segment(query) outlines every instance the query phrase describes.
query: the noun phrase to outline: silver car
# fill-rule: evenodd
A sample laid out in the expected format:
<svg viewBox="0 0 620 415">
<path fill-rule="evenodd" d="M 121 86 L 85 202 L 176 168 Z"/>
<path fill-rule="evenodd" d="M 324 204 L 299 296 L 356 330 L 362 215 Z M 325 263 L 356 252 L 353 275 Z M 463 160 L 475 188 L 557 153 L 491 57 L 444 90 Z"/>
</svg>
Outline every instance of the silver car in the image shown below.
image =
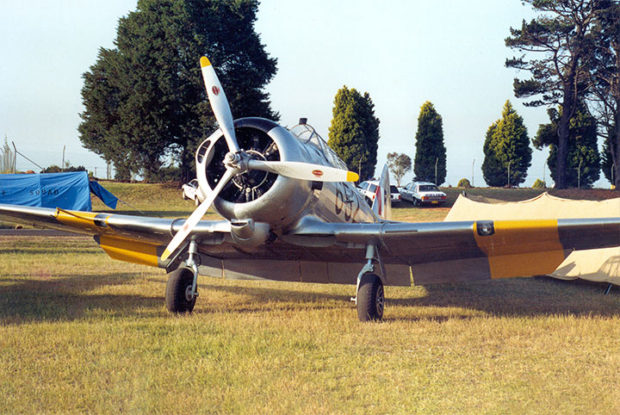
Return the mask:
<svg viewBox="0 0 620 415">
<path fill-rule="evenodd" d="M 445 203 L 447 198 L 446 194 L 439 189 L 434 183 L 428 182 L 411 182 L 401 190 L 402 199 L 411 202 L 414 206 L 427 205 L 439 205 Z"/>
</svg>

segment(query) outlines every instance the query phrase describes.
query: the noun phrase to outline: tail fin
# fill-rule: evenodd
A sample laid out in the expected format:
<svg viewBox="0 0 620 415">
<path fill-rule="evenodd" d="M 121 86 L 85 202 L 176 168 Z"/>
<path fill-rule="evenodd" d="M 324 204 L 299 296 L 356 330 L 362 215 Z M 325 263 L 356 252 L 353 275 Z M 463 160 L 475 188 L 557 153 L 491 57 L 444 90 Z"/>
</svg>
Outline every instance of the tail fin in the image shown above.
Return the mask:
<svg viewBox="0 0 620 415">
<path fill-rule="evenodd" d="M 391 220 L 391 193 L 389 179 L 389 172 L 387 164 L 386 164 L 383 169 L 375 195 L 374 201 L 372 207 L 372 209 L 376 215 L 382 219 Z"/>
</svg>

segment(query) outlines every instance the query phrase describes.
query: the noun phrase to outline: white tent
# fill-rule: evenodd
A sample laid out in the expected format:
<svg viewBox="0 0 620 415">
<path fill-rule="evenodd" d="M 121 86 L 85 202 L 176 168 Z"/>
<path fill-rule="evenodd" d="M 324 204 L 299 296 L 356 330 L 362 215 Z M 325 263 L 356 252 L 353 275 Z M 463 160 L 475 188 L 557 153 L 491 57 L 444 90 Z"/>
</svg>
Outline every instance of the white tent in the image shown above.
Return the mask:
<svg viewBox="0 0 620 415">
<path fill-rule="evenodd" d="M 598 201 L 573 200 L 558 198 L 544 193 L 539 196 L 529 200 L 518 202 L 505 202 L 481 197 L 460 195 L 444 221 L 477 220 L 552 219 L 620 217 L 620 198 Z M 572 252 L 564 261 L 550 276 L 562 279 L 573 279 L 580 278 L 593 281 L 604 282 L 620 285 L 620 247 Z"/>
</svg>

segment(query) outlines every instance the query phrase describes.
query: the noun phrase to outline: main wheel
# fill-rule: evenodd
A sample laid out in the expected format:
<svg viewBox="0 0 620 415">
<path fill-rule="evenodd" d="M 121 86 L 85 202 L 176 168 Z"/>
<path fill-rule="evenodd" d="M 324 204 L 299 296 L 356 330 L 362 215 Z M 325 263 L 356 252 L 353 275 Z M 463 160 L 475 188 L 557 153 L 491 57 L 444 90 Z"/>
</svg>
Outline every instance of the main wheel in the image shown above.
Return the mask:
<svg viewBox="0 0 620 415">
<path fill-rule="evenodd" d="M 376 274 L 364 274 L 361 280 L 357 295 L 357 305 L 358 317 L 360 321 L 382 320 L 384 307 L 384 288 L 381 280 Z"/>
<path fill-rule="evenodd" d="M 186 313 L 192 311 L 196 302 L 196 298 L 191 298 L 191 291 L 193 283 L 193 271 L 188 268 L 182 267 L 177 269 L 169 274 L 168 282 L 166 288 L 166 307 L 170 312 L 179 313 Z"/>
</svg>

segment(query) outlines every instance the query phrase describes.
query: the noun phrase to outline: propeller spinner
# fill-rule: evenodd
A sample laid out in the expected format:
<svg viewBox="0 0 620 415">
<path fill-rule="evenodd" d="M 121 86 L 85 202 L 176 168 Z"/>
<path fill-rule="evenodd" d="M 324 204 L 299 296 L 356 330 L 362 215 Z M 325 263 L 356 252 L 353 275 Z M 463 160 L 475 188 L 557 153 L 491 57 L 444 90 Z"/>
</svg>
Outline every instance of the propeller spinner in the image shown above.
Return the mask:
<svg viewBox="0 0 620 415">
<path fill-rule="evenodd" d="M 234 122 L 228 101 L 213 67 L 207 57 L 203 56 L 200 61 L 203 78 L 210 103 L 216 119 L 224 135 L 229 151 L 223 162 L 226 170 L 215 187 L 189 217 L 167 246 L 161 257 L 162 262 L 167 260 L 174 251 L 184 242 L 226 185 L 231 179 L 250 170 L 261 170 L 300 180 L 331 182 L 350 181 L 357 181 L 359 177 L 356 173 L 328 166 L 299 162 L 253 160 L 250 155 L 240 148 L 235 135 Z"/>
</svg>

